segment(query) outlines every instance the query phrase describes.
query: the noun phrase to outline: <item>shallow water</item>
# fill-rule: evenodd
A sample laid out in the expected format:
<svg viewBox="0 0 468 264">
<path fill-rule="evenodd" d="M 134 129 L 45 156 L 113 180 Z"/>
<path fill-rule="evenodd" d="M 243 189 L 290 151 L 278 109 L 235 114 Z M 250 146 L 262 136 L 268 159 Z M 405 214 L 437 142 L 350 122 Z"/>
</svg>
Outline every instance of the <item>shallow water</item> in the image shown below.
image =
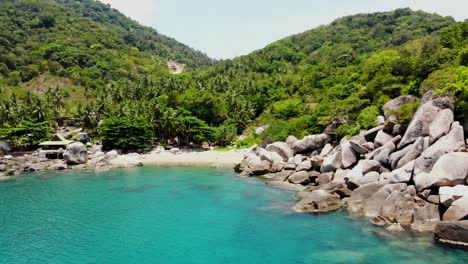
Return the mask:
<svg viewBox="0 0 468 264">
<path fill-rule="evenodd" d="M 241 179 L 228 169 L 177 167 L 144 167 L 134 169 L 118 170 L 102 173 L 67 172 L 63 173 L 41 173 L 19 178 L 13 181 L 0 183 L 0 263 L 224 263 L 282 263 L 468 263 L 468 251 L 444 248 L 433 244 L 431 236 L 417 236 L 405 234 L 392 234 L 372 226 L 363 219 L 342 212 L 320 215 L 297 214 L 291 211 L 293 193 L 268 187 L 257 179 Z"/>
</svg>

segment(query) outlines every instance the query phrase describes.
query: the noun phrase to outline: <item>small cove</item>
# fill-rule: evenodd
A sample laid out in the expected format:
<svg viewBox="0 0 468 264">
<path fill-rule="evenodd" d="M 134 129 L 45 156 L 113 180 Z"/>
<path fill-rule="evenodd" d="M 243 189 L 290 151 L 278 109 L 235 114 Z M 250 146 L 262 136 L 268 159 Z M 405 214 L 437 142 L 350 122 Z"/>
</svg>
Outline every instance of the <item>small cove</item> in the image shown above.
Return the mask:
<svg viewBox="0 0 468 264">
<path fill-rule="evenodd" d="M 292 192 L 266 187 L 260 179 L 240 179 L 231 169 L 198 167 L 143 167 L 98 173 L 75 171 L 61 173 L 45 172 L 20 177 L 11 182 L 0 182 L 0 263 L 238 263 L 468 263 L 468 251 L 437 246 L 432 241 L 432 237 L 410 234 L 390 233 L 373 226 L 364 219 L 341 211 L 329 214 L 313 215 L 295 213 L 289 209 L 295 204 Z"/>
</svg>

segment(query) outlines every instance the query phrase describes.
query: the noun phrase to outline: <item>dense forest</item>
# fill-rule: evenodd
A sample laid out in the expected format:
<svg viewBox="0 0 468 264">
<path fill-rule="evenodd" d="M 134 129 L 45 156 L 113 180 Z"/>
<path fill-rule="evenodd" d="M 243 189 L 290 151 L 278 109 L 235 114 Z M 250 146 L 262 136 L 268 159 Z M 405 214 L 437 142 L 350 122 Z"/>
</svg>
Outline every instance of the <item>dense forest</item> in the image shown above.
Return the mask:
<svg viewBox="0 0 468 264">
<path fill-rule="evenodd" d="M 456 114 L 460 121 L 467 113 L 468 101 L 468 22 L 455 22 L 452 18 L 406 9 L 400 9 L 390 12 L 356 15 L 340 18 L 329 24 L 281 40 L 251 54 L 230 60 L 217 61 L 153 30 L 139 25 L 109 6 L 93 0 L 17 0 L 0 2 L 0 88 L 3 96 L 0 100 L 0 137 L 8 140 L 18 147 L 31 147 L 48 135 L 55 125 L 54 119 L 65 116 L 80 118 L 80 123 L 95 139 L 110 143 L 109 147 L 132 149 L 141 149 L 157 141 L 166 144 L 167 140 L 177 137 L 184 143 L 200 143 L 205 141 L 221 145 L 230 145 L 242 132 L 247 138 L 237 142 L 238 147 L 260 142 L 268 136 L 273 140 L 283 140 L 289 135 L 302 136 L 313 133 L 319 133 L 333 120 L 339 120 L 338 136 L 357 134 L 360 130 L 372 127 L 385 102 L 400 95 L 415 95 L 419 97 L 427 90 L 435 89 L 438 94 L 452 94 L 456 99 Z M 185 73 L 177 75 L 171 75 L 165 63 L 171 60 L 188 65 Z M 418 102 L 402 109 L 398 115 L 402 123 L 407 123 Z M 254 127 L 270 125 L 262 135 L 254 134 Z"/>
</svg>

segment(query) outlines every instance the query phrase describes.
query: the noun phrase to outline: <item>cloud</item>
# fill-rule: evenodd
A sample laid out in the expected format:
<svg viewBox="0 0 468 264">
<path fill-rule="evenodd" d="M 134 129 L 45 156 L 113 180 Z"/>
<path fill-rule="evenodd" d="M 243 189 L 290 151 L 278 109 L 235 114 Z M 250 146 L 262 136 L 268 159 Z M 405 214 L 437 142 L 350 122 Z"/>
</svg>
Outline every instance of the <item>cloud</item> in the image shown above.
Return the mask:
<svg viewBox="0 0 468 264">
<path fill-rule="evenodd" d="M 104 3 L 109 4 L 114 8 L 118 10 L 127 16 L 143 24 L 148 25 L 154 20 L 154 16 L 156 16 L 158 12 L 158 1 L 154 0 L 134 0 L 130 1 L 126 0 L 98 0 Z"/>
</svg>

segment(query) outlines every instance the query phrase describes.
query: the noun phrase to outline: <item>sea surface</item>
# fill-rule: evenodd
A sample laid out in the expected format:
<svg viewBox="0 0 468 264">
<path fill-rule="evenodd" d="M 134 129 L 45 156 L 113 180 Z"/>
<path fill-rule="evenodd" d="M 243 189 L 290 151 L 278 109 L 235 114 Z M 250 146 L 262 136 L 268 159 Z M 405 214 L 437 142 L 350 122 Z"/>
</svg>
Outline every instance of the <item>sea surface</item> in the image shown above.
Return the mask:
<svg viewBox="0 0 468 264">
<path fill-rule="evenodd" d="M 99 173 L 77 171 L 58 173 L 38 173 L 20 177 L 12 181 L 0 183 L 0 263 L 198 263 L 202 264 L 257 263 L 265 264 L 328 263 L 468 263 L 468 251 L 443 247 L 434 244 L 430 235 L 393 234 L 371 225 L 364 219 L 342 211 L 328 214 L 314 215 L 293 213 L 290 208 L 294 205 L 293 193 L 265 186 L 260 179 L 241 179 L 229 169 L 194 167 L 142 167 Z"/>
</svg>

